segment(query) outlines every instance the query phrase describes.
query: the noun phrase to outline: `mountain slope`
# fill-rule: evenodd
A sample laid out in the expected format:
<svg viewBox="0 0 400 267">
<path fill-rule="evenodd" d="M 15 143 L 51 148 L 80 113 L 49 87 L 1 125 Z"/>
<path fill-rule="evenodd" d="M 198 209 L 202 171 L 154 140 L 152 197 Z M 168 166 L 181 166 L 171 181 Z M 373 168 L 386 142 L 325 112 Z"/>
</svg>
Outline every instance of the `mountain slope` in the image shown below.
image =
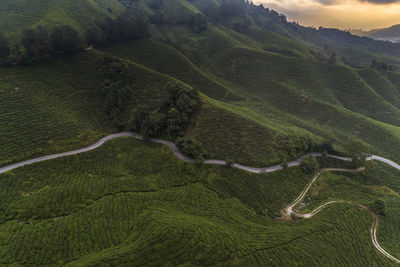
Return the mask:
<svg viewBox="0 0 400 267">
<path fill-rule="evenodd" d="M 92 0 L 72 1 L 66 0 L 52 1 L 30 0 L 6 0 L 1 2 L 0 11 L 0 31 L 14 40 L 19 37 L 23 29 L 40 25 L 50 28 L 60 25 L 70 25 L 81 33 L 85 29 L 91 26 L 96 22 L 117 15 L 125 9 L 120 2 L 116 0 Z"/>
<path fill-rule="evenodd" d="M 196 164 L 180 162 L 168 148 L 148 142 L 121 138 L 90 152 L 23 167 L 0 175 L 0 263 L 6 265 L 56 265 L 85 266 L 114 265 L 198 265 L 357 266 L 395 266 L 375 249 L 370 238 L 371 214 L 360 207 L 383 201 L 387 213 L 379 219 L 378 241 L 387 250 L 398 258 L 399 173 L 385 165 L 369 163 L 364 173 L 352 174 L 327 173 L 322 175 L 299 208 L 307 211 L 332 199 L 340 202 L 326 208 L 311 219 L 281 218 L 282 210 L 298 196 L 314 175 L 302 166 L 267 174 L 253 174 L 224 166 L 201 165 L 204 158 L 227 160 L 251 166 L 266 166 L 284 163 L 312 151 L 326 151 L 340 155 L 354 156 L 351 144 L 357 143 L 366 152 L 384 156 L 400 163 L 398 148 L 400 140 L 400 75 L 394 64 L 400 64 L 400 58 L 376 51 L 388 52 L 380 42 L 354 38 L 340 31 L 310 29 L 289 23 L 276 12 L 241 1 L 191 0 L 85 1 L 33 2 L 31 9 L 23 0 L 7 3 L 7 12 L 14 6 L 26 10 L 29 25 L 11 11 L 0 23 L 6 35 L 17 38 L 22 26 L 42 24 L 51 27 L 66 22 L 82 32 L 96 21 L 113 17 L 126 8 L 145 16 L 150 31 L 146 38 L 96 46 L 73 55 L 56 55 L 31 66 L 0 67 L 0 155 L 0 166 L 38 156 L 86 146 L 110 132 L 133 130 L 178 143 L 196 156 Z M 324 160 L 317 162 L 323 167 L 343 167 L 341 162 Z M 396 68 L 378 68 L 383 61 Z M 339 36 L 338 41 L 332 41 L 332 36 Z"/>
<path fill-rule="evenodd" d="M 181 162 L 166 148 L 129 139 L 114 140 L 98 150 L 64 159 L 55 160 L 17 170 L 11 174 L 1 174 L 2 213 L 0 228 L 3 238 L 0 255 L 2 263 L 17 263 L 29 265 L 68 264 L 72 266 L 96 266 L 100 264 L 167 264 L 212 265 L 216 264 L 243 265 L 259 264 L 270 262 L 285 266 L 338 264 L 345 262 L 353 266 L 362 266 L 366 264 L 390 265 L 389 261 L 376 251 L 369 239 L 369 228 L 371 220 L 369 213 L 359 208 L 341 204 L 326 210 L 311 220 L 294 223 L 289 223 L 254 214 L 254 210 L 271 214 L 278 211 L 300 191 L 307 182 L 307 177 L 297 168 L 284 172 L 286 179 L 282 179 L 280 173 L 255 175 L 224 167 L 197 166 Z"/>
<path fill-rule="evenodd" d="M 380 40 L 385 40 L 395 42 L 400 42 L 400 25 L 393 25 L 393 26 L 386 28 L 380 29 L 376 29 L 369 31 L 354 31 L 355 34 L 358 34 L 362 36 L 366 36 L 372 38 Z"/>
</svg>

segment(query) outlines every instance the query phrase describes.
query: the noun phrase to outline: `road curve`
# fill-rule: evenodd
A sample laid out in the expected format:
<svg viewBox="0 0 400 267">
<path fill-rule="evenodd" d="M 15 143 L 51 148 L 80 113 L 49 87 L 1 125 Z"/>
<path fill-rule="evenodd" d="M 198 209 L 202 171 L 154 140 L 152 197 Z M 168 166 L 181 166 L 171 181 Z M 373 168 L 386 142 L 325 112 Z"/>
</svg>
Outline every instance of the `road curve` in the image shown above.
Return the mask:
<svg viewBox="0 0 400 267">
<path fill-rule="evenodd" d="M 306 218 L 310 218 L 314 215 L 316 214 L 328 205 L 333 203 L 336 201 L 332 201 L 324 204 L 312 212 L 308 214 L 300 214 L 293 212 L 293 209 L 293 208 L 303 200 L 308 191 L 314 183 L 322 173 L 330 171 L 347 172 L 360 172 L 364 170 L 366 168 L 360 168 L 355 170 L 339 168 L 326 168 L 321 170 L 316 174 L 297 198 L 289 205 L 285 208 L 285 213 L 288 217 L 289 216 L 293 213 L 299 217 Z"/>
<path fill-rule="evenodd" d="M 291 213 L 300 218 L 308 219 L 312 217 L 321 211 L 327 206 L 338 202 L 336 201 L 331 201 L 324 204 L 318 207 L 309 213 L 303 214 L 297 213 L 293 211 L 293 208 L 303 200 L 306 194 L 312 185 L 323 172 L 331 171 L 350 172 L 359 172 L 364 170 L 366 168 L 360 168 L 356 170 L 338 169 L 331 168 L 329 169 L 323 169 L 317 173 L 306 187 L 301 193 L 290 205 L 285 208 L 285 215 L 290 217 Z M 378 242 L 376 233 L 379 221 L 379 216 L 366 207 L 359 205 L 364 209 L 370 211 L 373 217 L 373 222 L 371 226 L 371 237 L 373 244 L 376 248 L 379 251 L 388 258 L 394 261 L 400 265 L 400 260 L 395 257 L 383 249 Z M 384 158 L 376 156 L 372 156 L 367 160 L 378 160 L 386 163 L 394 167 L 400 171 L 400 166 L 393 162 Z"/>
<path fill-rule="evenodd" d="M 379 219 L 378 215 L 372 212 L 371 212 L 374 218 L 373 221 L 371 228 L 371 238 L 374 245 L 381 253 L 390 259 L 394 261 L 399 264 L 400 264 L 400 260 L 390 254 L 381 247 L 377 240 L 377 233 L 376 235 L 378 225 L 379 223 Z"/>
<path fill-rule="evenodd" d="M 6 166 L 0 168 L 0 174 L 28 165 L 40 162 L 87 152 L 96 149 L 108 141 L 114 139 L 124 137 L 132 137 L 140 140 L 144 140 L 165 145 L 169 147 L 178 158 L 186 162 L 194 163 L 194 160 L 189 158 L 181 153 L 174 143 L 165 140 L 154 138 L 146 138 L 134 132 L 122 132 L 107 136 L 101 139 L 94 144 L 85 148 L 72 151 L 49 155 L 21 162 Z M 323 171 L 360 171 L 360 169 L 356 170 L 336 169 L 324 169 L 314 176 L 311 181 L 296 200 L 285 209 L 285 213 L 290 216 L 293 212 L 293 207 L 297 205 L 304 197 L 311 186 Z M 400 264 L 400 260 L 396 258 L 384 250 L 379 244 L 376 237 L 376 234 L 379 218 L 375 213 L 374 216 L 374 221 L 371 228 L 371 236 L 374 246 L 385 256 Z M 260 168 L 245 166 L 234 162 L 233 167 L 253 173 L 266 173 L 278 171 L 283 169 L 283 167 L 279 165 L 264 168 Z M 399 170 L 400 170 L 400 165 L 388 159 L 376 155 L 372 155 L 366 159 L 369 160 L 376 160 L 387 164 Z M 300 165 L 303 160 L 310 156 L 321 157 L 321 153 L 316 152 L 306 154 L 296 160 L 288 163 L 288 167 L 292 167 Z M 335 200 L 324 204 L 308 214 L 299 214 L 295 213 L 295 215 L 304 218 L 310 218 L 321 211 L 322 209 L 331 204 L 335 203 Z M 211 159 L 204 161 L 204 164 L 219 165 L 226 165 L 226 162 L 222 160 L 215 160 Z M 327 157 L 333 158 L 344 161 L 350 161 L 353 159 L 350 158 L 333 155 L 328 154 Z"/>
<path fill-rule="evenodd" d="M 114 139 L 124 137 L 132 137 L 143 141 L 145 138 L 139 134 L 132 132 L 122 132 L 107 136 L 101 139 L 94 144 L 88 147 L 72 151 L 55 154 L 32 159 L 6 166 L 0 168 L 0 174 L 4 173 L 8 171 L 32 164 L 57 158 L 69 156 L 86 152 L 96 149 L 108 141 Z M 176 157 L 186 162 L 194 163 L 194 160 L 181 153 L 174 143 L 165 140 L 154 138 L 146 138 L 146 141 L 162 144 L 168 146 L 174 153 Z M 266 173 L 278 171 L 283 169 L 283 167 L 279 165 L 270 166 L 270 167 L 261 168 L 246 166 L 240 164 L 234 163 L 233 167 L 253 173 Z M 313 153 L 309 153 L 302 156 L 296 160 L 288 162 L 288 167 L 292 167 L 300 165 L 303 160 L 310 156 L 318 157 L 322 157 L 322 153 L 314 152 Z M 376 155 L 372 155 L 366 160 L 375 160 L 383 162 L 399 170 L 400 170 L 400 165 L 388 159 Z M 222 160 L 209 159 L 204 161 L 204 164 L 217 165 L 226 165 L 226 161 Z M 327 157 L 333 158 L 344 161 L 350 161 L 353 159 L 346 157 L 344 157 L 328 154 Z"/>
</svg>

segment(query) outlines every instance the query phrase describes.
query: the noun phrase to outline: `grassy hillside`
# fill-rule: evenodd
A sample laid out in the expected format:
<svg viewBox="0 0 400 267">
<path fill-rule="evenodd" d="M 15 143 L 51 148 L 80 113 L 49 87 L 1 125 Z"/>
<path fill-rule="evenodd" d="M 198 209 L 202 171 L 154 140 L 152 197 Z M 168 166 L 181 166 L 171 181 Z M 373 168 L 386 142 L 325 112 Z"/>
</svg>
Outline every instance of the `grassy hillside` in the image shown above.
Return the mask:
<svg viewBox="0 0 400 267">
<path fill-rule="evenodd" d="M 101 56 L 96 53 L 83 53 L 75 56 L 53 59 L 45 64 L 27 68 L 23 67 L 7 68 L 0 69 L 1 82 L 0 93 L 0 117 L 0 137 L 2 145 L 0 149 L 0 165 L 40 155 L 84 146 L 92 143 L 102 135 L 113 130 L 108 122 L 101 105 L 101 97 L 98 89 L 101 85 L 102 75 L 98 71 L 103 61 Z"/>
<path fill-rule="evenodd" d="M 116 0 L 90 0 L 72 1 L 66 0 L 52 1 L 30 0 L 4 0 L 0 7 L 0 32 L 13 39 L 19 37 L 23 29 L 33 27 L 37 25 L 41 25 L 50 28 L 60 25 L 69 25 L 81 32 L 90 26 L 93 26 L 94 22 L 104 19 L 108 17 L 114 17 L 125 9 L 120 2 Z"/>
<path fill-rule="evenodd" d="M 381 163 L 372 163 L 364 173 L 346 175 L 329 173 L 322 176 L 313 187 L 305 198 L 307 202 L 303 210 L 312 210 L 328 200 L 346 201 L 347 203 L 369 205 L 378 199 L 384 200 L 386 205 L 386 212 L 380 221 L 378 233 L 378 241 L 388 252 L 397 257 L 400 257 L 399 248 L 398 219 L 400 197 L 399 182 L 400 173 L 396 170 L 386 166 Z"/>
<path fill-rule="evenodd" d="M 204 111 L 198 119 L 199 130 L 189 132 L 188 135 L 196 136 L 210 150 L 211 154 L 222 158 L 230 156 L 237 160 L 254 164 L 267 158 L 277 160 L 278 156 L 292 158 L 304 152 L 300 139 L 310 139 L 316 145 L 327 141 L 341 151 L 341 146 L 351 138 L 359 138 L 372 145 L 372 149 L 376 153 L 389 155 L 396 158 L 397 154 L 394 149 L 399 139 L 399 129 L 400 121 L 398 80 L 395 72 L 383 73 L 370 68 L 356 69 L 340 64 L 332 64 L 320 61 L 311 56 L 300 57 L 296 55 L 289 56 L 261 49 L 259 40 L 247 43 L 248 37 L 239 38 L 240 34 L 231 35 L 224 27 L 220 28 L 209 26 L 209 29 L 199 34 L 195 34 L 183 27 L 172 27 L 163 29 L 160 33 L 168 33 L 169 46 L 153 41 L 144 41 L 119 44 L 106 50 L 111 53 L 135 61 L 166 74 L 182 80 L 215 100 L 204 100 L 217 108 L 222 108 L 238 116 L 232 124 L 223 119 L 226 115 L 220 116 L 222 125 L 216 131 L 214 124 L 209 121 L 211 115 Z M 245 152 L 250 145 L 220 145 L 235 142 L 232 134 L 240 129 L 240 134 L 248 140 L 261 140 L 254 143 L 261 151 L 262 145 L 260 132 L 253 134 L 245 134 L 248 120 L 267 128 L 269 133 L 275 133 L 279 140 L 288 140 L 282 143 L 278 141 L 270 143 L 271 147 L 278 143 L 280 147 L 295 146 L 298 153 L 279 153 L 283 149 L 266 149 L 267 153 Z M 214 82 L 232 92 L 237 98 L 232 100 L 216 95 L 218 87 Z M 202 81 L 193 73 L 201 73 Z M 215 132 L 219 132 L 220 139 L 215 139 Z M 295 49 L 301 51 L 301 43 Z M 278 42 L 283 38 L 274 38 Z M 264 140 L 269 140 L 268 133 Z"/>
<path fill-rule="evenodd" d="M 369 238 L 370 214 L 362 210 L 345 204 L 327 209 L 314 219 L 295 223 L 273 221 L 270 217 L 299 193 L 309 178 L 301 174 L 297 168 L 285 172 L 286 179 L 281 179 L 281 173 L 258 175 L 251 175 L 244 172 L 224 167 L 204 166 L 200 168 L 180 161 L 173 156 L 171 151 L 159 145 L 148 144 L 130 139 L 114 140 L 96 151 L 23 168 L 0 176 L 1 208 L 2 212 L 0 230 L 2 237 L 0 259 L 3 264 L 45 265 L 66 264 L 73 266 L 96 266 L 100 264 L 146 264 L 225 265 L 249 265 L 270 262 L 275 265 L 339 265 L 345 263 L 354 266 L 369 264 L 389 266 L 390 262 L 374 249 Z"/>
<path fill-rule="evenodd" d="M 80 1 L 20 1 L 5 1 L 0 8 L 0 31 L 15 39 L 25 26 L 43 25 L 50 28 L 60 24 L 67 24 L 82 32 L 96 21 L 116 16 L 130 4 L 149 20 L 150 37 L 144 39 L 117 43 L 72 55 L 56 56 L 29 67 L 14 66 L 0 70 L 0 166 L 43 155 L 87 146 L 108 133 L 133 129 L 140 118 L 150 127 L 171 130 L 174 120 L 182 122 L 180 134 L 175 135 L 159 130 L 157 134 L 174 142 L 179 137 L 189 137 L 199 142 L 209 158 L 226 159 L 252 166 L 265 166 L 296 158 L 308 152 L 329 149 L 346 155 L 347 143 L 355 139 L 370 147 L 371 152 L 400 162 L 400 72 L 388 69 L 370 68 L 373 59 L 395 65 L 400 59 L 351 48 L 339 48 L 336 60 L 330 59 L 324 49 L 297 39 L 283 22 L 264 17 L 268 27 L 261 27 L 259 17 L 247 14 L 229 15 L 219 12 L 220 1 L 209 0 L 127 1 L 86 0 Z M 128 139 L 113 140 L 95 151 L 25 167 L 0 175 L 0 264 L 93 266 L 106 265 L 193 265 L 352 266 L 393 266 L 391 262 L 374 248 L 370 238 L 371 214 L 358 207 L 382 199 L 387 205 L 387 214 L 379 220 L 378 239 L 385 249 L 399 258 L 399 173 L 383 165 L 369 165 L 365 172 L 357 175 L 326 173 L 312 189 L 304 209 L 310 209 L 330 199 L 341 200 L 339 204 L 331 206 L 310 220 L 286 221 L 277 220 L 283 207 L 294 200 L 311 178 L 298 168 L 267 174 L 255 175 L 223 166 L 201 166 L 180 162 L 166 147 Z M 199 90 L 201 105 L 195 105 L 188 94 Z M 172 94 L 174 86 L 183 89 Z"/>
<path fill-rule="evenodd" d="M 103 53 L 96 51 L 90 51 L 67 57 L 61 57 L 50 59 L 43 64 L 27 67 L 0 68 L 0 118 L 0 141 L 3 145 L 0 149 L 0 166 L 9 163 L 53 153 L 79 148 L 90 145 L 106 134 L 120 130 L 112 123 L 107 115 L 104 101 L 103 82 L 105 78 L 103 72 L 105 58 Z M 166 98 L 165 85 L 169 82 L 177 83 L 177 81 L 137 64 L 129 63 L 128 68 L 131 95 L 126 101 L 127 108 L 130 112 L 125 112 L 123 120 L 129 130 L 132 120 L 133 110 L 137 105 Z"/>
</svg>

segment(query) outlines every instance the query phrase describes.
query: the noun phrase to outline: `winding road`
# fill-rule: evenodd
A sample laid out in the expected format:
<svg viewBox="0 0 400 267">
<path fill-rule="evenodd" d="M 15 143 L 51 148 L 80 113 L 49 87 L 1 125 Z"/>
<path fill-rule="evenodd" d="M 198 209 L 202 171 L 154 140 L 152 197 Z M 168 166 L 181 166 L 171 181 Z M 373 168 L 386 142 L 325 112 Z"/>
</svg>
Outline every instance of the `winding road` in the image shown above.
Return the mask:
<svg viewBox="0 0 400 267">
<path fill-rule="evenodd" d="M 337 203 L 337 201 L 330 201 L 318 207 L 309 213 L 305 214 L 297 213 L 293 211 L 293 208 L 301 202 L 304 198 L 314 182 L 315 182 L 322 173 L 331 171 L 342 172 L 362 172 L 365 168 L 363 167 L 355 170 L 331 168 L 323 169 L 315 175 L 311 181 L 296 199 L 290 205 L 285 208 L 285 213 L 284 215 L 289 217 L 292 214 L 300 218 L 308 219 L 312 217 L 321 211 L 326 207 L 332 204 Z M 367 207 L 360 205 L 360 207 L 372 213 L 373 218 L 373 222 L 371 226 L 371 237 L 374 247 L 379 251 L 388 258 L 400 264 L 400 260 L 395 257 L 382 248 L 378 242 L 376 233 L 379 221 L 379 216 L 372 211 Z M 372 156 L 366 159 L 369 160 L 378 160 L 384 162 L 397 169 L 400 170 L 400 166 L 393 162 L 384 158 L 377 156 Z"/>
<path fill-rule="evenodd" d="M 337 201 L 332 201 L 324 204 L 308 214 L 300 214 L 293 212 L 293 208 L 303 200 L 306 194 L 311 187 L 314 183 L 319 177 L 322 173 L 331 171 L 344 172 L 360 172 L 366 169 L 363 167 L 355 170 L 344 169 L 340 168 L 326 168 L 319 171 L 312 179 L 307 185 L 306 187 L 301 193 L 290 205 L 285 208 L 285 215 L 289 216 L 293 213 L 298 217 L 306 218 L 310 218 L 314 215 L 318 213 L 320 211 L 325 207 L 331 204 L 336 202 Z"/>
<path fill-rule="evenodd" d="M 0 174 L 28 165 L 57 158 L 65 157 L 90 151 L 102 146 L 104 143 L 113 139 L 124 137 L 132 137 L 140 140 L 144 140 L 165 145 L 169 147 L 178 158 L 186 162 L 191 163 L 195 162 L 193 159 L 189 158 L 181 153 L 174 143 L 165 140 L 154 138 L 146 138 L 134 132 L 121 132 L 104 137 L 92 145 L 81 149 L 50 155 L 28 160 L 10 165 L 6 166 L 0 168 Z M 323 169 L 313 177 L 306 187 L 301 193 L 290 205 L 285 208 L 285 215 L 289 216 L 292 214 L 302 218 L 311 218 L 322 210 L 327 206 L 335 203 L 338 201 L 331 201 L 324 204 L 307 214 L 301 214 L 293 212 L 293 208 L 302 201 L 306 194 L 313 184 L 323 172 L 331 171 L 352 172 L 359 172 L 364 170 L 364 167 L 356 170 L 340 169 L 329 168 L 331 169 Z M 371 228 L 371 238 L 374 245 L 382 254 L 399 264 L 400 264 L 400 260 L 396 258 L 384 250 L 379 244 L 377 240 L 376 234 L 379 221 L 379 217 L 375 213 L 371 212 L 374 218 Z M 283 169 L 283 166 L 278 165 L 262 168 L 251 167 L 235 163 L 232 166 L 239 169 L 258 174 L 278 171 Z M 376 160 L 387 164 L 399 170 L 400 170 L 400 165 L 388 159 L 376 155 L 372 155 L 366 159 L 369 160 Z M 310 156 L 318 157 L 322 157 L 321 153 L 315 152 L 306 154 L 296 160 L 288 163 L 288 167 L 292 167 L 300 165 L 303 160 Z M 226 162 L 222 160 L 215 160 L 211 159 L 204 161 L 204 164 L 217 165 L 226 165 Z M 344 161 L 351 161 L 351 158 L 344 157 L 328 154 L 327 157 L 338 159 Z"/>
<path fill-rule="evenodd" d="M 144 140 L 145 138 L 137 133 L 131 132 L 122 132 L 107 136 L 101 139 L 91 146 L 76 150 L 72 151 L 49 155 L 33 159 L 28 160 L 10 165 L 6 166 L 0 168 L 0 174 L 4 173 L 8 171 L 32 164 L 57 158 L 69 156 L 86 152 L 93 150 L 99 147 L 104 144 L 104 143 L 113 139 L 124 137 L 132 137 L 140 140 Z M 145 140 L 152 142 L 162 144 L 167 146 L 174 152 L 175 156 L 184 161 L 190 163 L 194 163 L 195 161 L 181 153 L 174 143 L 165 140 L 154 138 L 148 138 Z M 278 171 L 283 169 L 283 167 L 279 165 L 276 165 L 264 168 L 260 168 L 245 166 L 240 164 L 234 163 L 233 167 L 244 170 L 249 172 L 258 174 L 262 173 L 266 173 Z M 292 167 L 300 165 L 303 160 L 310 156 L 320 157 L 323 155 L 320 153 L 309 153 L 304 155 L 296 160 L 288 163 L 288 167 Z M 209 159 L 204 161 L 203 164 L 216 165 L 226 165 L 226 161 L 222 160 Z M 333 155 L 328 154 L 327 157 L 334 158 L 345 161 L 351 161 L 351 158 L 341 157 Z M 387 159 L 382 158 L 377 156 L 372 156 L 381 161 L 385 160 L 395 165 L 399 166 L 400 171 L 400 166 L 393 162 Z"/>
</svg>

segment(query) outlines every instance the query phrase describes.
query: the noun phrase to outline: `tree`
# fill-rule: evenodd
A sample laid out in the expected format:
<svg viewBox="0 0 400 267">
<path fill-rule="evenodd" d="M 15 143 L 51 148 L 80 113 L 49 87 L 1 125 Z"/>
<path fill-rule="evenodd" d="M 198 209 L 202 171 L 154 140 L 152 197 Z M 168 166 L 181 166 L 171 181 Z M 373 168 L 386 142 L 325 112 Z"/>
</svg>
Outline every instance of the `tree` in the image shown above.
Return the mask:
<svg viewBox="0 0 400 267">
<path fill-rule="evenodd" d="M 364 143 L 360 141 L 356 140 L 350 140 L 344 146 L 347 153 L 351 158 L 352 160 L 353 167 L 357 168 L 363 166 L 365 162 L 370 150 L 368 146 Z"/>
<path fill-rule="evenodd" d="M 141 133 L 145 136 L 147 137 L 151 137 L 156 136 L 161 133 L 163 128 L 164 114 L 158 113 L 153 113 L 148 115 L 147 115 L 143 122 L 141 129 Z"/>
<path fill-rule="evenodd" d="M 282 159 L 280 166 L 281 164 L 281 166 L 284 170 L 288 169 L 288 164 L 286 159 Z"/>
<path fill-rule="evenodd" d="M 245 11 L 246 3 L 244 0 L 222 0 L 221 5 L 219 10 L 219 14 L 222 18 L 223 20 L 223 17 L 231 17 L 243 15 Z"/>
<path fill-rule="evenodd" d="M 3 59 L 7 58 L 10 54 L 10 46 L 8 41 L 4 36 L 4 35 L 0 33 L 0 60 Z"/>
<path fill-rule="evenodd" d="M 37 26 L 36 28 L 32 29 L 27 29 L 23 30 L 23 31 L 20 43 L 26 49 L 24 50 L 25 56 L 25 63 L 29 62 L 33 63 L 38 61 L 52 54 L 52 48 L 49 35 L 45 28 L 41 26 Z"/>
<path fill-rule="evenodd" d="M 193 159 L 196 159 L 200 157 L 205 158 L 206 158 L 206 153 L 201 144 L 197 140 L 190 138 L 179 138 L 176 143 L 177 146 L 182 153 L 188 156 Z"/>
<path fill-rule="evenodd" d="M 79 51 L 83 49 L 83 43 L 77 31 L 76 31 L 71 27 L 66 25 L 64 26 L 55 27 L 51 35 L 51 43 L 55 53 L 64 53 L 68 54 L 73 53 Z"/>
<path fill-rule="evenodd" d="M 372 211 L 373 211 L 377 214 L 381 216 L 384 216 L 386 212 L 386 205 L 384 201 L 382 200 L 377 200 L 370 204 L 370 207 Z"/>
<path fill-rule="evenodd" d="M 85 38 L 87 45 L 101 46 L 104 42 L 104 37 L 102 32 L 99 28 L 95 27 L 94 27 L 87 29 L 85 32 Z"/>
<path fill-rule="evenodd" d="M 149 111 L 147 106 L 143 104 L 140 104 L 134 109 L 133 114 L 133 123 L 132 127 L 134 131 L 135 130 L 139 132 L 141 132 L 141 128 L 142 128 L 143 123 L 148 113 L 149 115 Z"/>
<path fill-rule="evenodd" d="M 199 155 L 195 160 L 195 163 L 197 166 L 201 166 L 204 162 L 205 159 L 204 159 L 203 155 Z"/>
<path fill-rule="evenodd" d="M 320 166 L 318 161 L 315 157 L 311 156 L 309 156 L 301 162 L 300 167 L 303 173 L 307 174 L 311 174 L 318 170 Z"/>
<path fill-rule="evenodd" d="M 234 163 L 232 159 L 228 158 L 225 160 L 225 162 L 226 166 L 230 168 L 234 165 Z"/>
<path fill-rule="evenodd" d="M 196 14 L 193 19 L 191 25 L 191 30 L 195 33 L 200 33 L 204 31 L 207 27 L 208 20 L 207 17 L 200 13 L 198 14 Z"/>
<path fill-rule="evenodd" d="M 334 51 L 330 51 L 329 56 L 328 62 L 332 64 L 336 63 L 336 52 Z"/>
</svg>

